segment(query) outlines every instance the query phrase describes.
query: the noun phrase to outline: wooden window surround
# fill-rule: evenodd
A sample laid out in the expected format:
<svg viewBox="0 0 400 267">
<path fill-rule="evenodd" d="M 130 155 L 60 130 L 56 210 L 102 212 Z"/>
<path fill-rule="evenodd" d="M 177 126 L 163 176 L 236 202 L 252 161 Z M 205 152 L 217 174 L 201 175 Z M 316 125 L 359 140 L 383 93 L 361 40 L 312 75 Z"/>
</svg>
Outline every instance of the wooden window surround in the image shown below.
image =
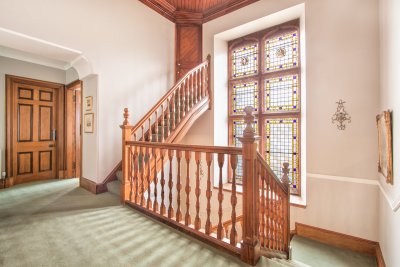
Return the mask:
<svg viewBox="0 0 400 267">
<path fill-rule="evenodd" d="M 241 135 L 240 131 L 235 132 L 235 128 L 240 130 L 243 114 L 242 109 L 249 104 L 255 108 L 255 129 L 261 138 L 258 145 L 259 150 L 278 177 L 282 177 L 281 172 L 281 164 L 285 161 L 290 163 L 290 174 L 289 172 L 291 194 L 300 196 L 301 192 L 300 146 L 301 120 L 301 72 L 299 19 L 292 21 L 257 32 L 231 41 L 228 44 L 228 141 L 230 146 L 242 146 L 234 134 Z M 239 176 L 238 184 L 242 183 Z M 281 43 L 287 38 L 288 42 Z"/>
</svg>

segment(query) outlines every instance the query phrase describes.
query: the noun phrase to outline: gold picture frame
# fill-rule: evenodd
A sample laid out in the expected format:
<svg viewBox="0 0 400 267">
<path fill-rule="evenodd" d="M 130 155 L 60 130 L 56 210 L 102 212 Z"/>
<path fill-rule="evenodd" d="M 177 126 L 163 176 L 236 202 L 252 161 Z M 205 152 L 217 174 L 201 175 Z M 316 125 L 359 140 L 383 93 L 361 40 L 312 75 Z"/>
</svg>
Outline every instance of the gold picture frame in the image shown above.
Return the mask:
<svg viewBox="0 0 400 267">
<path fill-rule="evenodd" d="M 87 133 L 93 133 L 94 131 L 94 113 L 88 113 L 84 115 L 84 132 Z"/>
<path fill-rule="evenodd" d="M 392 128 L 391 111 L 385 111 L 382 113 L 377 115 L 376 119 L 378 134 L 378 171 L 386 178 L 386 182 L 393 185 L 393 164 L 392 141 Z"/>
<path fill-rule="evenodd" d="M 93 97 L 91 96 L 87 96 L 89 97 L 85 97 L 85 111 L 92 111 L 93 107 Z"/>
</svg>

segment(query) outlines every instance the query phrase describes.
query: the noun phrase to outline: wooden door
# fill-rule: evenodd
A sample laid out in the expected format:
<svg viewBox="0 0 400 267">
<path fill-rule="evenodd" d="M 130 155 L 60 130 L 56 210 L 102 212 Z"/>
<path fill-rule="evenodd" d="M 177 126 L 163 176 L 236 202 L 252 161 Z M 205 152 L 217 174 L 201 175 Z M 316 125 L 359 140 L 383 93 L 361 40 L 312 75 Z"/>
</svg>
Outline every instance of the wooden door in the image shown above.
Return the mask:
<svg viewBox="0 0 400 267">
<path fill-rule="evenodd" d="M 19 83 L 15 83 L 13 87 L 14 92 L 13 103 L 13 146 L 14 150 L 13 155 L 13 171 L 16 184 L 38 180 L 49 179 L 57 178 L 56 158 L 57 154 L 56 141 L 56 126 L 57 90 L 44 87 Z"/>
<path fill-rule="evenodd" d="M 181 24 L 177 23 L 176 28 L 176 80 L 178 80 L 186 74 L 190 70 L 202 62 L 202 24 Z"/>
<path fill-rule="evenodd" d="M 66 178 L 73 178 L 81 176 L 81 82 L 79 81 L 66 86 Z"/>
</svg>

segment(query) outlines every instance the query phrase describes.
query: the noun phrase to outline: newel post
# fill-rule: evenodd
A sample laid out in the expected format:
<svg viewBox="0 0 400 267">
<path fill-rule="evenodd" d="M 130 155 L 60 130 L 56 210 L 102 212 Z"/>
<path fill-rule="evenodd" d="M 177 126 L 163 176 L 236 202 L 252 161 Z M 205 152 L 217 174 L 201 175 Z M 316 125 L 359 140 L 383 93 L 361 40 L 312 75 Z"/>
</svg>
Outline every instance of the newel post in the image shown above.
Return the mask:
<svg viewBox="0 0 400 267">
<path fill-rule="evenodd" d="M 289 163 L 285 162 L 283 163 L 282 172 L 283 174 L 281 180 L 287 189 L 287 196 L 286 200 L 284 204 L 284 209 L 285 213 L 284 220 L 285 226 L 286 226 L 284 230 L 284 238 L 285 247 L 287 251 L 287 256 L 289 260 L 291 258 L 290 251 L 290 192 L 289 175 L 288 177 L 289 171 Z"/>
<path fill-rule="evenodd" d="M 243 172 L 243 193 L 242 197 L 243 201 L 243 240 L 241 244 L 241 259 L 248 264 L 255 265 L 258 261 L 260 257 L 259 224 L 259 200 L 260 196 L 259 191 L 259 183 L 256 171 L 257 147 L 257 142 L 260 138 L 256 136 L 255 131 L 251 124 L 254 122 L 254 117 L 252 113 L 255 108 L 249 106 L 244 109 L 246 114 L 244 118 L 246 125 L 243 133 L 243 137 L 239 138 L 242 144 Z"/>
<path fill-rule="evenodd" d="M 130 182 L 129 181 L 129 146 L 126 146 L 126 141 L 131 141 L 131 132 L 133 127 L 129 122 L 129 112 L 127 107 L 126 109 L 125 107 L 123 116 L 124 118 L 123 124 L 119 127 L 122 129 L 122 174 L 121 195 L 121 199 L 120 197 L 121 204 L 124 204 L 127 199 L 128 201 L 129 193 L 129 188 L 128 186 Z"/>
</svg>

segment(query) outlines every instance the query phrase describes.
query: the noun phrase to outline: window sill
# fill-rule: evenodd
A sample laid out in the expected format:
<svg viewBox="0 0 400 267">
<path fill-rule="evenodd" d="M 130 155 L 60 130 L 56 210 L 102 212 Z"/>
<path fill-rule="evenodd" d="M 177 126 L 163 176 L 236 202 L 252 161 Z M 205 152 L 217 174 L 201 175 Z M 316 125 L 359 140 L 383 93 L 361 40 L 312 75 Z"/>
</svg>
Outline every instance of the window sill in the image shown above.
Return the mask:
<svg viewBox="0 0 400 267">
<path fill-rule="evenodd" d="M 306 202 L 301 196 L 291 195 L 290 198 L 290 204 L 292 207 L 301 208 L 305 209 L 307 206 Z M 230 183 L 224 183 L 222 189 L 224 190 L 222 191 L 231 192 L 232 190 L 232 184 Z M 237 185 L 236 187 L 236 191 L 238 194 L 242 194 L 243 190 L 242 185 Z M 214 189 L 219 189 L 219 187 L 218 186 L 214 186 Z"/>
</svg>

